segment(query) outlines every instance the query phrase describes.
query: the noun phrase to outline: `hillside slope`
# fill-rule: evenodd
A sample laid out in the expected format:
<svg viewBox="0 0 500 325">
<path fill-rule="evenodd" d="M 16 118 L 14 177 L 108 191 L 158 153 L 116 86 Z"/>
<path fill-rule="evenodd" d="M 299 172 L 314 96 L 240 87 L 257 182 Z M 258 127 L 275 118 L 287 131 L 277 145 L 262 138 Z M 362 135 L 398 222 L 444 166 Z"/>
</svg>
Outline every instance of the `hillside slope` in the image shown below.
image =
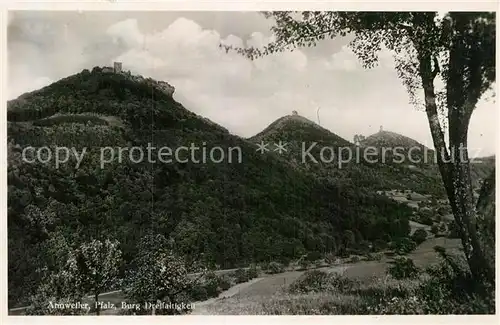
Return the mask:
<svg viewBox="0 0 500 325">
<path fill-rule="evenodd" d="M 373 141 L 374 137 L 369 137 L 366 145 L 357 146 L 332 132 L 299 115 L 289 115 L 279 119 L 272 123 L 264 130 L 250 139 L 253 143 L 267 142 L 272 146 L 280 141 L 287 143 L 287 152 L 281 154 L 299 169 L 303 169 L 343 188 L 348 188 L 371 191 L 397 189 L 410 189 L 420 193 L 431 194 L 437 197 L 443 197 L 444 193 L 439 176 L 435 171 L 424 168 L 416 168 L 406 161 L 402 164 L 392 161 L 390 154 L 383 154 L 376 149 L 381 143 Z M 414 145 L 409 142 L 400 145 Z M 368 144 L 373 145 L 374 148 L 369 148 Z M 310 154 L 305 155 L 306 151 Z"/>
<path fill-rule="evenodd" d="M 26 94 L 8 103 L 8 198 L 9 308 L 21 304 L 35 291 L 40 280 L 51 270 L 57 268 L 57 255 L 92 238 L 109 238 L 119 240 L 126 266 L 139 253 L 136 242 L 145 234 L 160 233 L 170 238 L 173 248 L 180 253 L 209 265 L 217 264 L 223 267 L 243 265 L 252 261 L 289 260 L 307 252 L 339 251 L 354 243 L 343 240 L 348 229 L 358 242 L 402 236 L 408 234 L 408 209 L 389 200 L 361 191 L 349 191 L 296 169 L 284 159 L 273 154 L 260 154 L 253 143 L 232 135 L 225 129 L 187 110 L 152 80 L 105 72 L 97 67 L 63 79 L 35 92 Z M 83 157 L 77 169 L 78 159 L 74 157 L 56 167 L 53 160 L 26 162 L 21 155 L 27 146 L 38 148 L 48 146 L 54 154 L 57 147 L 67 147 Z M 183 146 L 200 148 L 195 152 L 184 149 L 178 159 L 167 162 L 158 149 L 147 152 L 148 143 L 151 148 L 167 147 L 174 151 Z M 207 155 L 216 146 L 215 157 L 226 154 L 222 161 L 203 160 L 205 147 Z M 126 148 L 125 154 L 119 155 L 117 147 Z M 41 159 L 50 158 L 42 151 Z M 145 155 L 139 160 L 141 149 Z"/>
<path fill-rule="evenodd" d="M 417 168 L 424 171 L 429 175 L 440 177 L 437 165 L 436 155 L 440 154 L 413 139 L 397 133 L 388 131 L 381 131 L 369 136 L 360 143 L 363 147 L 370 147 L 392 149 L 390 152 L 395 149 L 406 157 L 411 157 L 411 161 L 406 162 L 407 166 L 410 164 Z M 488 177 L 494 168 L 495 164 L 495 156 L 488 156 L 490 157 L 473 158 L 470 165 L 472 184 L 475 190 L 479 190 L 484 179 Z"/>
</svg>

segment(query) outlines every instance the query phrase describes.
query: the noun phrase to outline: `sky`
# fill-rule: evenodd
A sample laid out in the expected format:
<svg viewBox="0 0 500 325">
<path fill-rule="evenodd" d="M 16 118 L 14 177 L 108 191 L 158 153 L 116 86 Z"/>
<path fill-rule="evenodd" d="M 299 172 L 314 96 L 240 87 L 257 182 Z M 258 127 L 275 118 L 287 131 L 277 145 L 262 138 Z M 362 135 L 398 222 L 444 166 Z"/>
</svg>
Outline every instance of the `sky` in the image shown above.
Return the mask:
<svg viewBox="0 0 500 325">
<path fill-rule="evenodd" d="M 219 48 L 220 43 L 238 46 L 263 46 L 273 39 L 269 29 L 273 22 L 254 12 L 112 12 L 10 11 L 8 18 L 8 98 L 12 99 L 26 92 L 38 89 L 67 76 L 95 66 L 111 66 L 114 60 L 123 62 L 123 68 L 137 74 L 168 82 L 176 88 L 174 98 L 186 108 L 223 126 L 232 133 L 244 137 L 254 136 L 275 120 L 296 110 L 299 114 L 316 122 L 351 142 L 355 134 L 369 135 L 378 132 L 380 127 L 412 138 L 432 148 L 432 143 L 426 113 L 409 104 L 408 93 L 396 74 L 391 53 L 382 50 L 379 65 L 374 69 L 365 70 L 348 46 L 349 38 L 337 38 L 319 43 L 317 47 L 296 50 L 251 61 L 235 53 L 227 53 Z M 469 131 L 469 146 L 478 157 L 496 153 L 496 126 L 498 122 L 495 102 L 481 101 L 473 114 Z"/>
</svg>

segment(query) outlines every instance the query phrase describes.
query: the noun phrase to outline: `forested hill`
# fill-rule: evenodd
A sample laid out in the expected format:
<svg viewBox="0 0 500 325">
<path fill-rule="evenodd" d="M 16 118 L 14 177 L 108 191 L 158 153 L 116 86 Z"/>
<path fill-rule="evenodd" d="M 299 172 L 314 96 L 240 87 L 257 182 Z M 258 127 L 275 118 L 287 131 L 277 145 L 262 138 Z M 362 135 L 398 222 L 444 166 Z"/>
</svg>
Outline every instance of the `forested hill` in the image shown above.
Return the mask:
<svg viewBox="0 0 500 325">
<path fill-rule="evenodd" d="M 209 264 L 225 267 L 244 265 L 252 261 L 285 260 L 295 258 L 306 252 L 338 252 L 367 241 L 386 240 L 408 234 L 408 208 L 367 192 L 338 187 L 294 168 L 278 155 L 257 153 L 255 144 L 229 133 L 223 128 L 187 110 L 152 80 L 133 78 L 129 75 L 102 72 L 99 67 L 60 80 L 40 90 L 26 94 L 8 104 L 8 199 L 9 307 L 26 302 L 26 297 L 36 290 L 39 280 L 57 268 L 67 251 L 92 238 L 118 240 L 124 256 L 124 271 L 131 259 L 139 254 L 136 243 L 145 234 L 160 233 L 169 238 L 176 251 Z M 185 154 L 181 161 L 161 162 L 158 150 L 153 150 L 150 158 L 138 162 L 137 150 L 131 158 L 126 150 L 120 163 L 118 153 L 101 167 L 101 150 L 106 147 L 143 148 L 146 157 L 148 143 L 157 148 L 166 146 L 174 150 L 180 146 L 205 146 L 208 152 L 215 146 L 225 149 L 226 157 L 220 164 L 208 160 L 197 164 Z M 56 146 L 67 147 L 81 155 L 83 148 L 87 150 L 78 168 L 76 157 L 56 166 L 53 159 Z M 35 162 L 22 161 L 22 150 L 29 146 L 37 148 L 47 146 L 52 149 L 52 160 L 42 151 L 40 157 L 46 164 L 30 156 Z M 229 148 L 241 148 L 241 159 L 238 163 L 238 150 L 229 152 Z"/>
<path fill-rule="evenodd" d="M 377 152 L 382 143 L 388 148 L 403 147 L 405 154 L 412 145 L 419 144 L 415 140 L 399 135 L 398 139 L 403 138 L 409 141 L 399 143 L 374 141 L 376 137 L 368 137 L 366 143 L 362 143 L 359 147 L 334 133 L 299 115 L 288 115 L 275 121 L 262 131 L 249 140 L 255 143 L 265 142 L 273 144 L 282 140 L 287 143 L 286 157 L 299 169 L 305 169 L 309 172 L 339 186 L 350 187 L 372 191 L 398 189 L 408 189 L 424 194 L 430 194 L 436 197 L 444 197 L 445 193 L 439 174 L 436 169 L 424 165 L 414 166 L 406 159 L 400 163 L 391 160 L 393 156 L 390 150 L 385 153 Z M 389 132 L 384 132 L 383 134 L 396 134 Z M 303 155 L 307 151 L 311 155 Z M 369 149 L 374 149 L 370 154 Z"/>
<path fill-rule="evenodd" d="M 408 162 L 414 165 L 414 169 L 425 171 L 426 175 L 437 177 L 440 183 L 441 180 L 437 165 L 436 157 L 439 153 L 427 147 L 413 139 L 394 132 L 386 131 L 381 131 L 369 136 L 360 143 L 365 147 L 371 146 L 379 149 L 386 148 L 396 148 L 407 157 L 412 157 L 413 162 Z M 475 189 L 479 190 L 483 181 L 488 177 L 494 168 L 495 164 L 495 156 L 491 156 L 478 158 L 472 156 L 476 154 L 473 149 L 469 153 L 471 156 L 471 164 L 470 164 L 472 184 Z"/>
</svg>

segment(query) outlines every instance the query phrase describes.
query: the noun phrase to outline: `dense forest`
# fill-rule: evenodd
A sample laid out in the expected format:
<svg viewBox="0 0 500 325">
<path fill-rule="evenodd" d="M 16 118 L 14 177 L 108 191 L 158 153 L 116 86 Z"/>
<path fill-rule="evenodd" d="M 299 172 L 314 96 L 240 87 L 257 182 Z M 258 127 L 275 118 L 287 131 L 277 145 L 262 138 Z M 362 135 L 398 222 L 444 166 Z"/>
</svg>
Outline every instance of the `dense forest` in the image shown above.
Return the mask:
<svg viewBox="0 0 500 325">
<path fill-rule="evenodd" d="M 67 252 L 93 239 L 118 241 L 123 257 L 119 279 L 141 252 L 138 244 L 143 236 L 160 234 L 166 237 L 177 253 L 212 267 L 230 268 L 245 265 L 251 262 L 295 259 L 308 252 L 341 253 L 368 243 L 384 242 L 409 235 L 409 208 L 377 195 L 368 187 L 359 187 L 366 174 L 346 176 L 357 181 L 339 183 L 333 178 L 304 170 L 285 157 L 257 153 L 254 142 L 232 135 L 225 129 L 189 111 L 167 94 L 143 82 L 138 82 L 123 74 L 104 73 L 97 67 L 91 71 L 85 70 L 8 103 L 8 206 L 9 308 L 25 304 L 38 287 L 41 280 L 57 268 Z M 202 163 L 185 162 L 159 163 L 156 151 L 152 157 L 157 163 L 114 159 L 101 168 L 100 147 L 147 147 L 149 142 L 154 148 L 206 143 L 208 147 L 240 147 L 243 155 L 242 162 Z M 75 157 L 57 167 L 52 163 L 22 161 L 22 150 L 27 147 L 67 147 L 87 151 L 79 167 L 75 169 Z M 371 179 L 377 178 L 376 170 Z"/>
</svg>

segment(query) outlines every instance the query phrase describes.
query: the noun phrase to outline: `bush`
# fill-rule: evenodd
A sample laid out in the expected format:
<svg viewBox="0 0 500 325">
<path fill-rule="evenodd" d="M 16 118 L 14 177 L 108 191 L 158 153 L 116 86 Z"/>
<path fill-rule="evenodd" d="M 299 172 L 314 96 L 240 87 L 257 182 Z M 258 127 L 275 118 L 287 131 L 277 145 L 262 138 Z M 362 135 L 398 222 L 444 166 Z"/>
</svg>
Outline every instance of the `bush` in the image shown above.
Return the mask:
<svg viewBox="0 0 500 325">
<path fill-rule="evenodd" d="M 393 264 L 388 270 L 389 274 L 396 279 L 403 279 L 416 278 L 419 273 L 419 269 L 415 265 L 412 259 L 402 257 L 394 259 Z"/>
<path fill-rule="evenodd" d="M 247 275 L 249 279 L 250 280 L 258 277 L 259 276 L 259 272 L 256 266 L 257 265 L 252 265 L 248 268 L 247 272 Z"/>
<path fill-rule="evenodd" d="M 412 236 L 412 240 L 418 245 L 419 245 L 424 242 L 427 238 L 427 232 L 423 229 L 419 228 L 421 229 L 417 229 Z"/>
<path fill-rule="evenodd" d="M 334 264 L 336 262 L 337 258 L 337 256 L 336 255 L 332 253 L 329 253 L 325 255 L 325 262 L 328 264 Z"/>
<path fill-rule="evenodd" d="M 205 275 L 203 286 L 207 295 L 209 298 L 213 297 L 217 297 L 221 291 L 220 286 L 220 279 L 214 272 L 210 272 Z"/>
<path fill-rule="evenodd" d="M 387 248 L 387 242 L 381 239 L 374 240 L 373 247 L 375 251 L 380 250 Z"/>
<path fill-rule="evenodd" d="M 208 299 L 208 294 L 206 289 L 203 285 L 199 284 L 196 284 L 191 287 L 189 294 L 191 300 L 194 301 L 203 301 Z"/>
<path fill-rule="evenodd" d="M 355 255 L 351 257 L 349 261 L 351 263 L 356 263 L 360 261 L 360 257 L 356 255 Z"/>
<path fill-rule="evenodd" d="M 488 286 L 475 280 L 471 274 L 464 256 L 456 256 L 448 255 L 442 247 L 434 247 L 443 260 L 439 265 L 427 268 L 426 272 L 430 275 L 430 279 L 424 282 L 419 289 L 418 294 L 421 299 L 425 304 L 425 308 L 428 313 L 478 314 L 490 314 L 495 313 L 495 298 L 494 288 Z"/>
<path fill-rule="evenodd" d="M 225 291 L 232 287 L 232 285 L 231 281 L 228 277 L 224 275 L 225 276 L 220 277 L 219 282 L 219 286 L 222 291 Z"/>
<path fill-rule="evenodd" d="M 302 258 L 299 262 L 300 267 L 303 271 L 304 270 L 308 269 L 311 265 L 311 261 L 306 258 Z"/>
<path fill-rule="evenodd" d="M 320 253 L 316 251 L 313 251 L 308 253 L 306 259 L 312 262 L 313 261 L 317 260 L 321 258 L 321 254 Z"/>
<path fill-rule="evenodd" d="M 352 289 L 357 282 L 341 276 L 336 273 L 327 273 L 323 271 L 316 270 L 312 270 L 304 273 L 305 274 L 292 284 L 289 288 L 289 292 L 297 294 L 298 293 L 325 292 L 346 292 Z"/>
<path fill-rule="evenodd" d="M 278 261 L 281 264 L 286 268 L 287 267 L 290 265 L 291 259 L 286 257 L 280 257 Z"/>
<path fill-rule="evenodd" d="M 431 228 L 431 233 L 435 235 L 436 236 L 438 236 L 439 232 L 439 226 L 437 224 L 433 224 Z"/>
<path fill-rule="evenodd" d="M 397 254 L 404 255 L 409 253 L 416 249 L 417 245 L 414 241 L 406 237 L 400 239 L 393 243 L 393 247 Z"/>
<path fill-rule="evenodd" d="M 269 269 L 269 263 L 267 262 L 261 262 L 260 264 L 259 262 L 260 269 L 265 272 L 266 271 Z"/>
<path fill-rule="evenodd" d="M 235 281 L 237 284 L 242 283 L 249 281 L 249 276 L 247 271 L 243 269 L 237 269 L 234 273 Z"/>
<path fill-rule="evenodd" d="M 367 256 L 366 257 L 367 261 L 380 261 L 382 259 L 383 255 L 382 253 L 370 253 L 365 255 Z"/>
<path fill-rule="evenodd" d="M 325 272 L 317 270 L 313 270 L 305 272 L 303 276 L 296 281 L 290 286 L 289 291 L 292 293 L 303 293 L 314 292 L 325 291 L 327 287 L 328 274 Z"/>
<path fill-rule="evenodd" d="M 270 262 L 268 268 L 267 273 L 271 274 L 275 274 L 284 272 L 284 267 L 281 263 L 275 262 Z"/>
<path fill-rule="evenodd" d="M 494 289 L 474 281 L 468 269 L 467 263 L 463 257 L 447 255 L 442 247 L 435 248 L 443 260 L 439 265 L 429 267 L 426 271 L 428 275 L 417 287 L 406 291 L 404 295 L 384 294 L 380 295 L 375 299 L 366 299 L 366 313 L 371 314 L 495 314 L 495 308 Z"/>
<path fill-rule="evenodd" d="M 357 249 L 359 253 L 363 255 L 370 252 L 372 250 L 373 246 L 371 242 L 367 241 L 362 241 L 357 245 Z"/>
</svg>

